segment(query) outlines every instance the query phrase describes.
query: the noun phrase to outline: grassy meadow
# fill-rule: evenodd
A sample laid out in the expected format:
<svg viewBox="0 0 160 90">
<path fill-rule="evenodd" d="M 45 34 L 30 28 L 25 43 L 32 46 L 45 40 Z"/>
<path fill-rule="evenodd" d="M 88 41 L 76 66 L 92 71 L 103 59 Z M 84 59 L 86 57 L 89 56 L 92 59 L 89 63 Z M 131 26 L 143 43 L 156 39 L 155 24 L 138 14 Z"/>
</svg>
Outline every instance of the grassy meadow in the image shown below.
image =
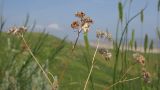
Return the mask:
<svg viewBox="0 0 160 90">
<path fill-rule="evenodd" d="M 27 17 L 26 21 L 23 26 L 28 28 L 26 32 L 26 28 L 18 27 L 6 31 L 5 25 L 5 21 L 2 17 L 0 20 L 0 90 L 160 90 L 160 52 L 151 52 L 155 49 L 157 49 L 160 44 L 160 27 L 157 23 L 157 30 L 152 33 L 157 33 L 157 39 L 154 43 L 143 30 L 144 37 L 142 37 L 142 42 L 141 44 L 143 48 L 142 52 L 137 51 L 137 48 L 140 47 L 137 43 L 135 38 L 135 31 L 129 28 L 129 26 L 133 20 L 140 17 L 141 26 L 143 27 L 144 18 L 145 14 L 143 12 L 146 10 L 147 6 L 138 11 L 135 15 L 130 15 L 128 19 L 125 20 L 124 16 L 126 11 L 129 13 L 130 9 L 125 11 L 125 6 L 121 1 L 117 5 L 118 12 L 118 16 L 116 33 L 116 37 L 113 39 L 109 32 L 100 32 L 95 33 L 95 37 L 97 37 L 97 43 L 94 47 L 90 45 L 88 37 L 89 29 L 90 25 L 94 25 L 94 24 L 91 18 L 86 18 L 84 12 L 79 12 L 75 14 L 79 21 L 79 22 L 73 21 L 71 26 L 75 31 L 77 35 L 77 38 L 75 38 L 75 42 L 68 41 L 67 38 L 61 39 L 45 32 L 34 32 L 35 27 L 28 27 L 28 23 L 29 17 Z M 100 40 L 104 39 L 113 43 L 113 48 L 107 49 L 106 47 L 102 48 L 99 46 Z M 79 38 L 80 32 L 84 37 L 84 46 L 77 44 Z M 160 6 L 160 0 L 159 1 L 157 12 L 159 16 Z M 128 33 L 128 30 L 132 30 L 132 33 Z M 132 36 L 129 40 L 128 35 Z"/>
</svg>

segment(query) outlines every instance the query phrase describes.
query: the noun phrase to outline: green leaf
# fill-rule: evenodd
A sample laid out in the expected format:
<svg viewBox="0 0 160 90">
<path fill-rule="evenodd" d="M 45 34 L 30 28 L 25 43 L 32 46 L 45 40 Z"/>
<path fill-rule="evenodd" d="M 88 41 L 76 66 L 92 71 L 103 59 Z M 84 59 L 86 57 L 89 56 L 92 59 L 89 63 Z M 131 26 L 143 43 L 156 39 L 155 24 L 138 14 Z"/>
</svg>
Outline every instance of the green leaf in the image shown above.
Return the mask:
<svg viewBox="0 0 160 90">
<path fill-rule="evenodd" d="M 135 41 L 134 46 L 135 50 L 137 50 L 137 41 Z"/>
<path fill-rule="evenodd" d="M 158 0 L 158 3 L 157 8 L 159 9 L 157 9 L 159 13 L 160 9 L 160 0 Z"/>
<path fill-rule="evenodd" d="M 135 30 L 132 30 L 132 36 L 130 42 L 130 46 L 132 50 L 133 47 L 134 40 L 135 34 Z"/>
<path fill-rule="evenodd" d="M 89 45 L 88 36 L 88 32 L 84 32 L 83 36 L 84 34 L 84 38 L 85 46 L 88 52 L 89 52 Z"/>
<path fill-rule="evenodd" d="M 154 42 L 155 41 L 151 40 L 149 48 L 149 50 L 153 50 L 153 46 Z"/>
<path fill-rule="evenodd" d="M 26 19 L 23 26 L 26 27 L 29 21 L 30 15 L 28 13 L 26 16 Z"/>
<path fill-rule="evenodd" d="M 121 21 L 122 23 L 123 19 L 123 6 L 121 2 L 119 2 L 118 5 L 119 14 L 119 18 Z"/>
<path fill-rule="evenodd" d="M 144 19 L 143 9 L 142 11 L 141 9 L 140 20 L 141 18 L 141 23 L 143 23 Z"/>
<path fill-rule="evenodd" d="M 144 43 L 144 49 L 145 53 L 146 53 L 148 46 L 148 35 L 146 33 Z"/>
<path fill-rule="evenodd" d="M 159 41 L 160 39 L 160 31 L 158 27 L 157 28 L 157 34 Z"/>
</svg>

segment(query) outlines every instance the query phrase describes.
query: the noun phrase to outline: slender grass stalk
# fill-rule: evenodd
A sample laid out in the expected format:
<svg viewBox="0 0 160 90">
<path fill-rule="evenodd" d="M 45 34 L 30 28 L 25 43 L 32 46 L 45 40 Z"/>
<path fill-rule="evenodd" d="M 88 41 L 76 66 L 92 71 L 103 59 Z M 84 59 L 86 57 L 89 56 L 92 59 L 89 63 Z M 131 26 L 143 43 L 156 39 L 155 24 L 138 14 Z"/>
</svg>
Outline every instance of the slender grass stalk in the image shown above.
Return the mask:
<svg viewBox="0 0 160 90">
<path fill-rule="evenodd" d="M 75 48 L 79 38 L 80 34 L 82 30 L 81 28 L 79 31 L 78 29 L 77 37 L 75 42 L 72 48 L 72 52 L 73 52 Z"/>
<path fill-rule="evenodd" d="M 121 81 L 125 76 L 133 67 L 134 66 L 130 66 L 123 75 L 119 81 Z"/>
<path fill-rule="evenodd" d="M 93 70 L 95 58 L 97 52 L 99 47 L 99 38 L 97 41 L 97 46 L 92 60 L 92 65 L 89 72 L 87 79 L 84 86 L 84 90 L 86 90 L 89 79 Z"/>
<path fill-rule="evenodd" d="M 84 34 L 84 40 L 87 51 L 89 52 L 89 45 L 88 36 L 88 32 L 84 32 L 83 36 Z"/>
<path fill-rule="evenodd" d="M 50 84 L 52 88 L 52 83 L 48 76 L 42 67 L 42 66 L 39 62 L 37 58 L 35 57 L 27 43 L 23 35 L 24 34 L 20 35 L 24 43 L 28 49 L 29 52 L 34 59 L 37 64 L 41 70 L 48 81 Z"/>
<path fill-rule="evenodd" d="M 103 90 L 108 90 L 112 87 L 118 84 L 131 81 L 135 80 L 140 78 L 141 77 L 137 77 L 129 79 L 126 80 L 122 80 L 115 83 L 108 87 L 109 88 L 107 88 Z"/>
<path fill-rule="evenodd" d="M 139 12 L 129 19 L 126 24 L 121 35 L 121 37 L 116 50 L 116 59 L 114 65 L 114 70 L 113 79 L 113 83 L 117 82 L 116 81 L 116 75 L 117 73 L 116 74 L 118 62 L 119 57 L 118 59 L 119 56 L 120 48 L 123 41 L 123 38 L 128 27 L 128 26 L 132 20 L 133 20 L 142 13 L 140 12 L 143 11 L 147 8 L 147 6 L 145 7 Z"/>
</svg>

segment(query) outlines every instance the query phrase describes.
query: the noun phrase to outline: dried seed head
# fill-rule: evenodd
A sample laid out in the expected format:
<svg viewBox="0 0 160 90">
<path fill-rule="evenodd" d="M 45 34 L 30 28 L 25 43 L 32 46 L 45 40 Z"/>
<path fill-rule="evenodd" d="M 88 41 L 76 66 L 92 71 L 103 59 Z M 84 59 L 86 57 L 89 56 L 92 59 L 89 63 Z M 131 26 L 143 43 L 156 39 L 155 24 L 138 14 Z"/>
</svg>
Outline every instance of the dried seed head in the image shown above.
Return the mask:
<svg viewBox="0 0 160 90">
<path fill-rule="evenodd" d="M 107 31 L 106 32 L 102 31 L 97 31 L 96 33 L 96 37 L 99 38 L 104 38 L 110 40 L 112 40 L 112 34 Z"/>
<path fill-rule="evenodd" d="M 101 54 L 104 54 L 108 52 L 109 51 L 104 48 L 100 48 L 99 50 L 98 48 L 98 52 Z"/>
<path fill-rule="evenodd" d="M 90 24 L 88 23 L 86 23 L 81 27 L 84 32 L 88 32 L 89 30 Z"/>
<path fill-rule="evenodd" d="M 108 52 L 109 53 L 104 54 L 104 56 L 106 60 L 110 60 L 112 56 L 112 53 Z"/>
<path fill-rule="evenodd" d="M 104 37 L 104 33 L 100 31 L 97 31 L 96 33 L 96 37 L 99 38 L 103 38 Z"/>
<path fill-rule="evenodd" d="M 78 21 L 73 21 L 71 25 L 72 28 L 75 29 L 79 29 L 79 25 L 80 26 Z"/>
<path fill-rule="evenodd" d="M 82 21 L 84 23 L 91 23 L 89 24 L 93 23 L 93 21 L 90 17 L 87 16 L 83 18 Z"/>
<path fill-rule="evenodd" d="M 99 49 L 98 51 L 106 60 L 110 60 L 112 56 L 112 53 L 111 53 L 107 50 L 103 48 Z"/>
<path fill-rule="evenodd" d="M 78 11 L 75 15 L 76 17 L 83 18 L 85 15 L 85 13 L 81 11 L 79 13 Z"/>
<path fill-rule="evenodd" d="M 136 53 L 132 55 L 134 56 L 133 57 L 135 61 L 139 63 L 143 66 L 145 65 L 145 60 L 144 56 L 139 54 L 140 53 Z"/>
<path fill-rule="evenodd" d="M 17 27 L 13 26 L 15 27 L 10 28 L 8 34 L 14 34 L 15 35 L 16 34 L 18 30 Z"/>
<path fill-rule="evenodd" d="M 21 27 L 14 27 L 10 28 L 8 33 L 10 34 L 17 35 L 23 34 L 23 33 L 27 31 L 27 28 L 23 26 Z"/>
<path fill-rule="evenodd" d="M 77 29 L 81 31 L 88 32 L 89 30 L 90 25 L 91 23 L 92 25 L 93 21 L 90 17 L 86 16 L 84 12 L 80 11 L 81 12 L 78 12 L 74 15 L 79 18 L 81 18 L 77 21 L 73 21 L 71 25 L 71 26 L 73 29 Z"/>
<path fill-rule="evenodd" d="M 109 40 L 112 40 L 112 34 L 107 31 L 105 33 L 105 38 Z"/>
<path fill-rule="evenodd" d="M 151 82 L 150 77 L 151 79 L 151 74 L 144 69 L 142 71 L 142 76 L 145 83 L 150 83 Z"/>
</svg>

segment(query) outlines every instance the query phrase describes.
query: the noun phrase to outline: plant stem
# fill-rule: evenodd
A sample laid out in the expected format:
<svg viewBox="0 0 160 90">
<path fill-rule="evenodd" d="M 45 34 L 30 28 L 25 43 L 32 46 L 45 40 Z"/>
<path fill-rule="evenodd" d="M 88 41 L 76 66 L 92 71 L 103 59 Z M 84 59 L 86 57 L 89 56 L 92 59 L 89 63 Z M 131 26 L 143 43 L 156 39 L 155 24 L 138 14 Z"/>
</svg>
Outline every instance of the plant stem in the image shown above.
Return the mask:
<svg viewBox="0 0 160 90">
<path fill-rule="evenodd" d="M 82 30 L 80 30 L 82 29 L 78 30 L 77 37 L 75 42 L 72 48 L 72 53 L 75 48 L 79 38 L 79 36 Z"/>
<path fill-rule="evenodd" d="M 112 87 L 120 83 L 122 83 L 135 80 L 140 78 L 141 77 L 137 77 L 129 79 L 125 80 L 122 80 L 115 83 L 108 87 L 109 88 L 107 88 L 103 90 L 108 90 Z"/>
<path fill-rule="evenodd" d="M 28 49 L 29 52 L 34 59 L 37 64 L 41 70 L 48 81 L 50 84 L 52 88 L 52 83 L 48 76 L 42 67 L 42 66 L 39 62 L 37 58 L 35 57 L 27 43 L 23 35 L 24 34 L 20 35 L 24 43 Z"/>
<path fill-rule="evenodd" d="M 89 79 L 93 70 L 95 58 L 97 52 L 99 47 L 99 38 L 97 41 L 97 46 L 92 60 L 92 65 L 89 73 L 86 81 L 84 86 L 84 90 L 86 90 Z"/>
<path fill-rule="evenodd" d="M 132 69 L 135 64 L 134 64 L 128 68 L 119 81 L 121 81 L 130 70 Z"/>
</svg>

